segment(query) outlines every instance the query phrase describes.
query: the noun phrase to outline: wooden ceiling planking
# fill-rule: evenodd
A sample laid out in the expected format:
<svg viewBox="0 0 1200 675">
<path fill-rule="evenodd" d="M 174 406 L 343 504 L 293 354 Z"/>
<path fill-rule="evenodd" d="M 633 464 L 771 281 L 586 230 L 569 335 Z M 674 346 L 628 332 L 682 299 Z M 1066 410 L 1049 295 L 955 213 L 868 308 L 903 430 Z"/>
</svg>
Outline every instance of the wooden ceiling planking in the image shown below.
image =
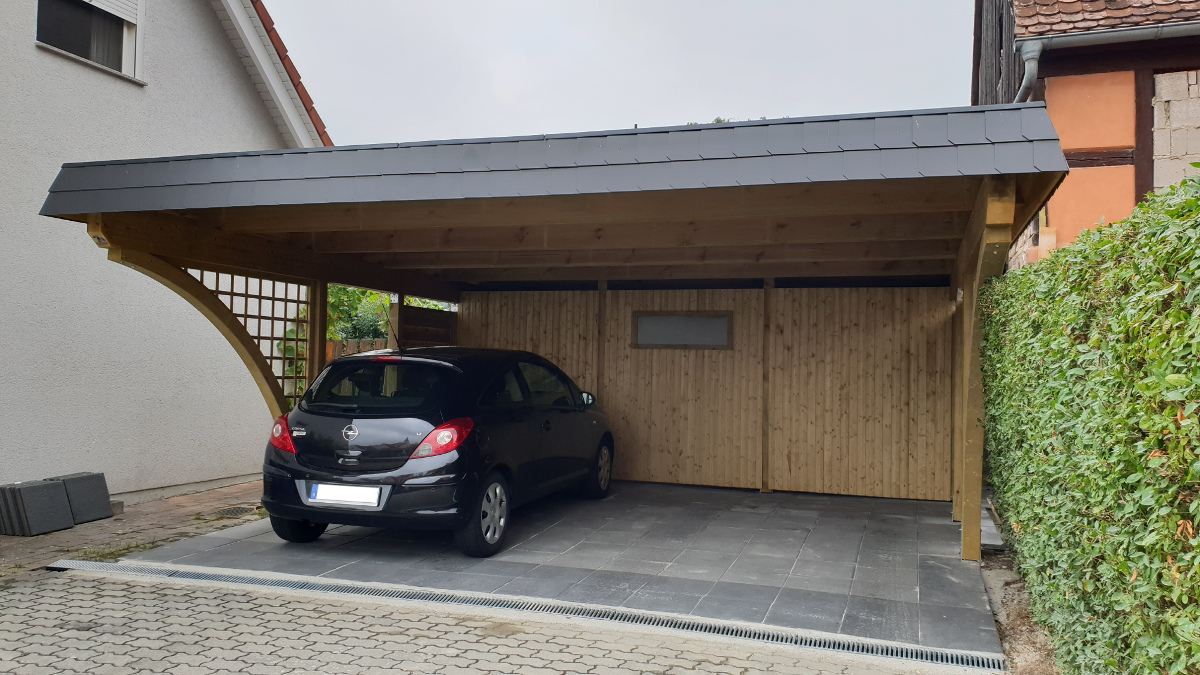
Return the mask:
<svg viewBox="0 0 1200 675">
<path fill-rule="evenodd" d="M 404 230 L 437 227 L 494 227 L 577 224 L 587 225 L 736 218 L 892 214 L 970 211 L 982 177 L 959 177 L 898 179 L 593 194 L 342 204 L 246 207 L 192 212 L 194 216 L 229 233 L 320 232 L 371 230 Z"/>
<path fill-rule="evenodd" d="M 687 221 L 650 221 L 614 224 L 581 224 L 430 228 L 388 231 L 301 233 L 291 234 L 290 243 L 329 253 L 467 251 L 603 250 L 612 249 L 691 247 L 937 240 L 962 237 L 970 210 L 961 212 L 926 212 L 890 215 L 797 217 L 703 218 Z"/>
<path fill-rule="evenodd" d="M 817 244 L 792 244 L 761 246 L 706 247 L 684 247 L 636 249 L 535 251 L 513 251 L 509 250 L 364 254 L 366 261 L 389 268 L 404 269 L 473 269 L 528 267 L 588 267 L 678 265 L 875 260 L 914 260 L 951 259 L 956 256 L 959 246 L 957 238 L 923 241 Z"/>
</svg>

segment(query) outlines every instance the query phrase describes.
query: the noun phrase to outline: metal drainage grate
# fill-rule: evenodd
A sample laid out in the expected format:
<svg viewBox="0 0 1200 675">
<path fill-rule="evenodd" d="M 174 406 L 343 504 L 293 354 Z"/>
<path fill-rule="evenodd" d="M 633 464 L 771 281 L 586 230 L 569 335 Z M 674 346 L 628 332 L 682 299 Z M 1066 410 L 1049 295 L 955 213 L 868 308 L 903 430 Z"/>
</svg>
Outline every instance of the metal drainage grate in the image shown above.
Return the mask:
<svg viewBox="0 0 1200 675">
<path fill-rule="evenodd" d="M 243 506 L 222 508 L 214 513 L 215 516 L 234 517 L 240 517 L 252 514 L 256 512 L 255 507 Z"/>
<path fill-rule="evenodd" d="M 153 577 L 193 580 L 346 595 L 387 598 L 537 612 L 605 620 L 762 641 L 772 643 L 874 656 L 886 657 L 1004 672 L 1008 666 L 1004 657 L 915 646 L 864 641 L 844 636 L 815 636 L 766 627 L 751 627 L 718 621 L 671 616 L 626 609 L 597 607 L 558 601 L 528 600 L 501 596 L 471 595 L 449 591 L 363 586 L 345 583 L 328 583 L 231 574 L 221 574 L 169 568 L 75 560 L 60 560 L 46 567 L 54 571 L 72 570 L 119 573 Z"/>
</svg>

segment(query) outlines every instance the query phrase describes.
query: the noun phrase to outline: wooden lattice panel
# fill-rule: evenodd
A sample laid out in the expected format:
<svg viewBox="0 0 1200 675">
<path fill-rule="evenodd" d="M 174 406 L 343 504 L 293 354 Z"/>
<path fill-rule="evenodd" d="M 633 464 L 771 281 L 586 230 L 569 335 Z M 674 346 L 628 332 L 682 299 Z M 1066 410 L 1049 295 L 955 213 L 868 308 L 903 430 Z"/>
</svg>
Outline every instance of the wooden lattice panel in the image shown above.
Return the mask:
<svg viewBox="0 0 1200 675">
<path fill-rule="evenodd" d="M 269 364 L 290 404 L 294 405 L 307 387 L 307 364 L 309 300 L 311 288 L 302 283 L 189 268 L 187 272 L 212 292 L 237 318 L 257 345 Z"/>
</svg>

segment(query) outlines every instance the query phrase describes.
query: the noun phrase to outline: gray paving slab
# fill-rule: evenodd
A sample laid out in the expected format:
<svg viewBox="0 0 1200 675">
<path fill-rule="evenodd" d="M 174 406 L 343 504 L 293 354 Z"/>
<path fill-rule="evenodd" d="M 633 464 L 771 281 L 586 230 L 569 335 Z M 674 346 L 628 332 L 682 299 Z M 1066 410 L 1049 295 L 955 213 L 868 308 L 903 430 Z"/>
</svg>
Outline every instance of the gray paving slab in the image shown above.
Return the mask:
<svg viewBox="0 0 1200 675">
<path fill-rule="evenodd" d="M 949 503 L 824 495 L 773 493 L 668 485 L 616 483 L 609 498 L 595 502 L 560 495 L 550 497 L 514 511 L 507 547 L 491 559 L 467 558 L 457 551 L 450 533 L 335 526 L 316 542 L 300 545 L 278 541 L 264 520 L 129 556 L 134 559 L 310 575 L 333 579 L 406 584 L 425 587 L 546 598 L 761 623 L 936 646 L 999 652 L 1000 647 L 977 563 L 959 560 L 960 525 L 952 522 Z"/>
</svg>

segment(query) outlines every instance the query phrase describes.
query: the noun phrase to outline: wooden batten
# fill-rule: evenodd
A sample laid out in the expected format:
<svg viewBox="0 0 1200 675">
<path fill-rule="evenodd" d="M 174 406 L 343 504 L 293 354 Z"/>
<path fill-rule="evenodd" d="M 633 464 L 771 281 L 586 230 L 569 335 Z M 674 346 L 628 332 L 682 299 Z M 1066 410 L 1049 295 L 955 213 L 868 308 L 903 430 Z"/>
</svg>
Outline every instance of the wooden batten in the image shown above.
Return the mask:
<svg viewBox="0 0 1200 675">
<path fill-rule="evenodd" d="M 483 250 L 475 251 L 368 254 L 367 259 L 384 267 L 415 269 L 434 267 L 442 269 L 472 269 L 531 267 L 583 267 L 774 263 L 801 262 L 917 260 L 954 260 L 959 247 L 959 239 L 940 240 L 820 244 L 782 244 L 753 246 L 592 249 L 531 251 Z"/>
<path fill-rule="evenodd" d="M 531 281 L 594 281 L 598 279 L 617 280 L 672 280 L 812 277 L 926 276 L 950 274 L 954 260 L 883 260 L 879 261 L 851 261 L 680 265 L 659 265 L 592 267 L 572 267 L 445 270 L 431 269 L 423 271 L 449 281 L 467 283 Z"/>
</svg>

